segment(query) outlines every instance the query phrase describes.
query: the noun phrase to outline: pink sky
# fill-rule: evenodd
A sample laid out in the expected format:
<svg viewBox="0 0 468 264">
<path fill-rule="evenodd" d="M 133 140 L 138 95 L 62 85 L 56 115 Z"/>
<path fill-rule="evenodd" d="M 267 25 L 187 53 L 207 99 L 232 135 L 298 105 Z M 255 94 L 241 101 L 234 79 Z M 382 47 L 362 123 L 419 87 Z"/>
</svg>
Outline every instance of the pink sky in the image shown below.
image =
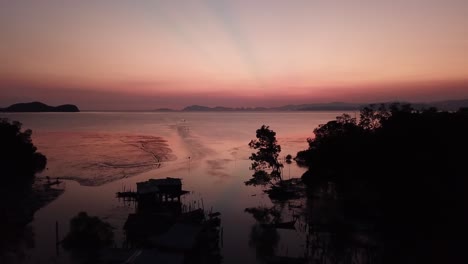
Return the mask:
<svg viewBox="0 0 468 264">
<path fill-rule="evenodd" d="M 0 1 L 0 107 L 17 102 L 39 100 L 50 104 L 73 103 L 84 109 L 151 109 L 164 107 L 179 108 L 193 104 L 234 106 L 275 106 L 287 104 L 337 101 L 364 102 L 391 100 L 429 101 L 468 98 L 468 1 L 455 0 L 335 1 L 278 1 L 169 0 L 165 1 L 27 1 Z"/>
</svg>

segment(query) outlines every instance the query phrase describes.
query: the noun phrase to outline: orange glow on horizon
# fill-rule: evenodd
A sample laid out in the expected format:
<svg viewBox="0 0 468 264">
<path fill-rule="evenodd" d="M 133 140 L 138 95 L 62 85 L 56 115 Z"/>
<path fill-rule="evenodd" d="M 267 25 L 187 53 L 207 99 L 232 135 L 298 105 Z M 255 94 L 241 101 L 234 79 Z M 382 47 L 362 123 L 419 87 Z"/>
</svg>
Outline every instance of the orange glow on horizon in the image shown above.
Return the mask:
<svg viewBox="0 0 468 264">
<path fill-rule="evenodd" d="M 314 101 L 382 100 L 398 98 L 416 100 L 435 100 L 442 96 L 459 98 L 468 97 L 466 82 L 468 78 L 468 2 L 455 0 L 443 1 L 360 1 L 360 3 L 327 1 L 273 1 L 265 2 L 213 0 L 197 1 L 154 1 L 147 3 L 130 3 L 125 1 L 64 3 L 51 1 L 44 3 L 11 1 L 0 3 L 0 34 L 2 38 L 0 53 L 3 62 L 0 66 L 0 104 L 40 97 L 42 91 L 57 91 L 61 94 L 78 90 L 101 94 L 108 93 L 142 96 L 194 97 L 193 103 L 197 103 L 196 98 L 206 95 L 226 96 L 232 98 L 238 106 L 256 101 L 256 105 L 267 105 L 267 101 L 287 104 L 305 100 Z M 160 107 L 176 107 L 191 103 L 189 99 L 178 102 L 171 103 Z M 21 86 L 22 94 L 14 92 Z"/>
</svg>

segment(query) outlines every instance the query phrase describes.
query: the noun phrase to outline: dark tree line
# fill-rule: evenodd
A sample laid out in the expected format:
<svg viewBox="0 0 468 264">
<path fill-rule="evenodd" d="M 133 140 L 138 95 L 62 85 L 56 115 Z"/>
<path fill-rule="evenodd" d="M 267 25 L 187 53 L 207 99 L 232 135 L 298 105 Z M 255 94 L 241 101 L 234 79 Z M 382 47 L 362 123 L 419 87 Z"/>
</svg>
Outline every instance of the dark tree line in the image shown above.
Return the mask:
<svg viewBox="0 0 468 264">
<path fill-rule="evenodd" d="M 373 221 L 382 235 L 384 262 L 389 263 L 468 263 L 464 251 L 464 247 L 468 238 L 468 110 L 463 108 L 456 112 L 443 112 L 433 108 L 416 112 L 410 105 L 395 104 L 388 107 L 384 105 L 378 106 L 372 105 L 361 110 L 359 121 L 345 114 L 332 121 L 320 126 L 314 130 L 315 137 L 308 139 L 309 148 L 297 154 L 296 160 L 310 168 L 301 178 L 311 189 L 330 181 L 334 182 L 343 200 L 346 219 L 364 219 Z"/>
<path fill-rule="evenodd" d="M 29 129 L 22 131 L 22 123 L 15 121 L 10 122 L 8 119 L 0 119 L 0 162 L 1 178 L 2 182 L 1 186 L 7 189 L 28 186 L 33 182 L 35 173 L 43 171 L 46 165 L 47 161 L 46 157 L 38 151 L 37 153 L 37 148 L 33 145 L 31 137 L 32 131 Z"/>
<path fill-rule="evenodd" d="M 32 186 L 35 177 L 35 173 L 41 171 L 45 168 L 47 160 L 45 156 L 38 152 L 31 139 L 31 130 L 22 131 L 22 125 L 18 122 L 0 118 L 0 228 L 0 263 L 16 262 L 15 255 L 23 256 L 19 253 L 25 240 L 28 247 L 32 245 L 31 236 L 31 230 L 24 226 L 31 221 L 34 213 L 41 205 L 44 201 L 38 201 L 38 196 L 33 190 Z"/>
</svg>

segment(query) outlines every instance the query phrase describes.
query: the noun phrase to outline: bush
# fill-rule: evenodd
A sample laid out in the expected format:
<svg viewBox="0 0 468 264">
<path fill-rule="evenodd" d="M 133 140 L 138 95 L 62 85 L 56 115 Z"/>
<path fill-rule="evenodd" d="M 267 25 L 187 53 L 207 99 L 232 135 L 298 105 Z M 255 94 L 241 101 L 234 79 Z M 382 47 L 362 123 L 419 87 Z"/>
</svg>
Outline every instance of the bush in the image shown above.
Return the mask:
<svg viewBox="0 0 468 264">
<path fill-rule="evenodd" d="M 86 212 L 80 212 L 78 215 L 71 219 L 70 224 L 70 230 L 69 232 L 63 241 L 63 247 L 66 249 L 99 249 L 104 247 L 109 246 L 113 243 L 114 239 L 113 229 L 110 224 L 101 220 L 97 217 L 88 216 Z"/>
</svg>

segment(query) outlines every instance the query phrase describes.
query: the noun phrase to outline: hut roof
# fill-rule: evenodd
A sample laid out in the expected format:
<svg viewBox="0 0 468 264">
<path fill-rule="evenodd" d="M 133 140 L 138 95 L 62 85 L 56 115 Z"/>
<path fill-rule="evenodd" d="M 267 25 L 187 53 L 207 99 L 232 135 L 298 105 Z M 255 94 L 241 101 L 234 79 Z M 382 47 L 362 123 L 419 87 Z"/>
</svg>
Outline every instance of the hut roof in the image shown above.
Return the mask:
<svg viewBox="0 0 468 264">
<path fill-rule="evenodd" d="M 182 183 L 180 178 L 172 178 L 168 177 L 164 179 L 149 179 L 148 181 L 144 182 L 138 182 L 137 185 L 137 192 L 141 194 L 150 193 L 156 193 L 161 191 L 161 187 L 166 187 L 181 188 Z"/>
</svg>

